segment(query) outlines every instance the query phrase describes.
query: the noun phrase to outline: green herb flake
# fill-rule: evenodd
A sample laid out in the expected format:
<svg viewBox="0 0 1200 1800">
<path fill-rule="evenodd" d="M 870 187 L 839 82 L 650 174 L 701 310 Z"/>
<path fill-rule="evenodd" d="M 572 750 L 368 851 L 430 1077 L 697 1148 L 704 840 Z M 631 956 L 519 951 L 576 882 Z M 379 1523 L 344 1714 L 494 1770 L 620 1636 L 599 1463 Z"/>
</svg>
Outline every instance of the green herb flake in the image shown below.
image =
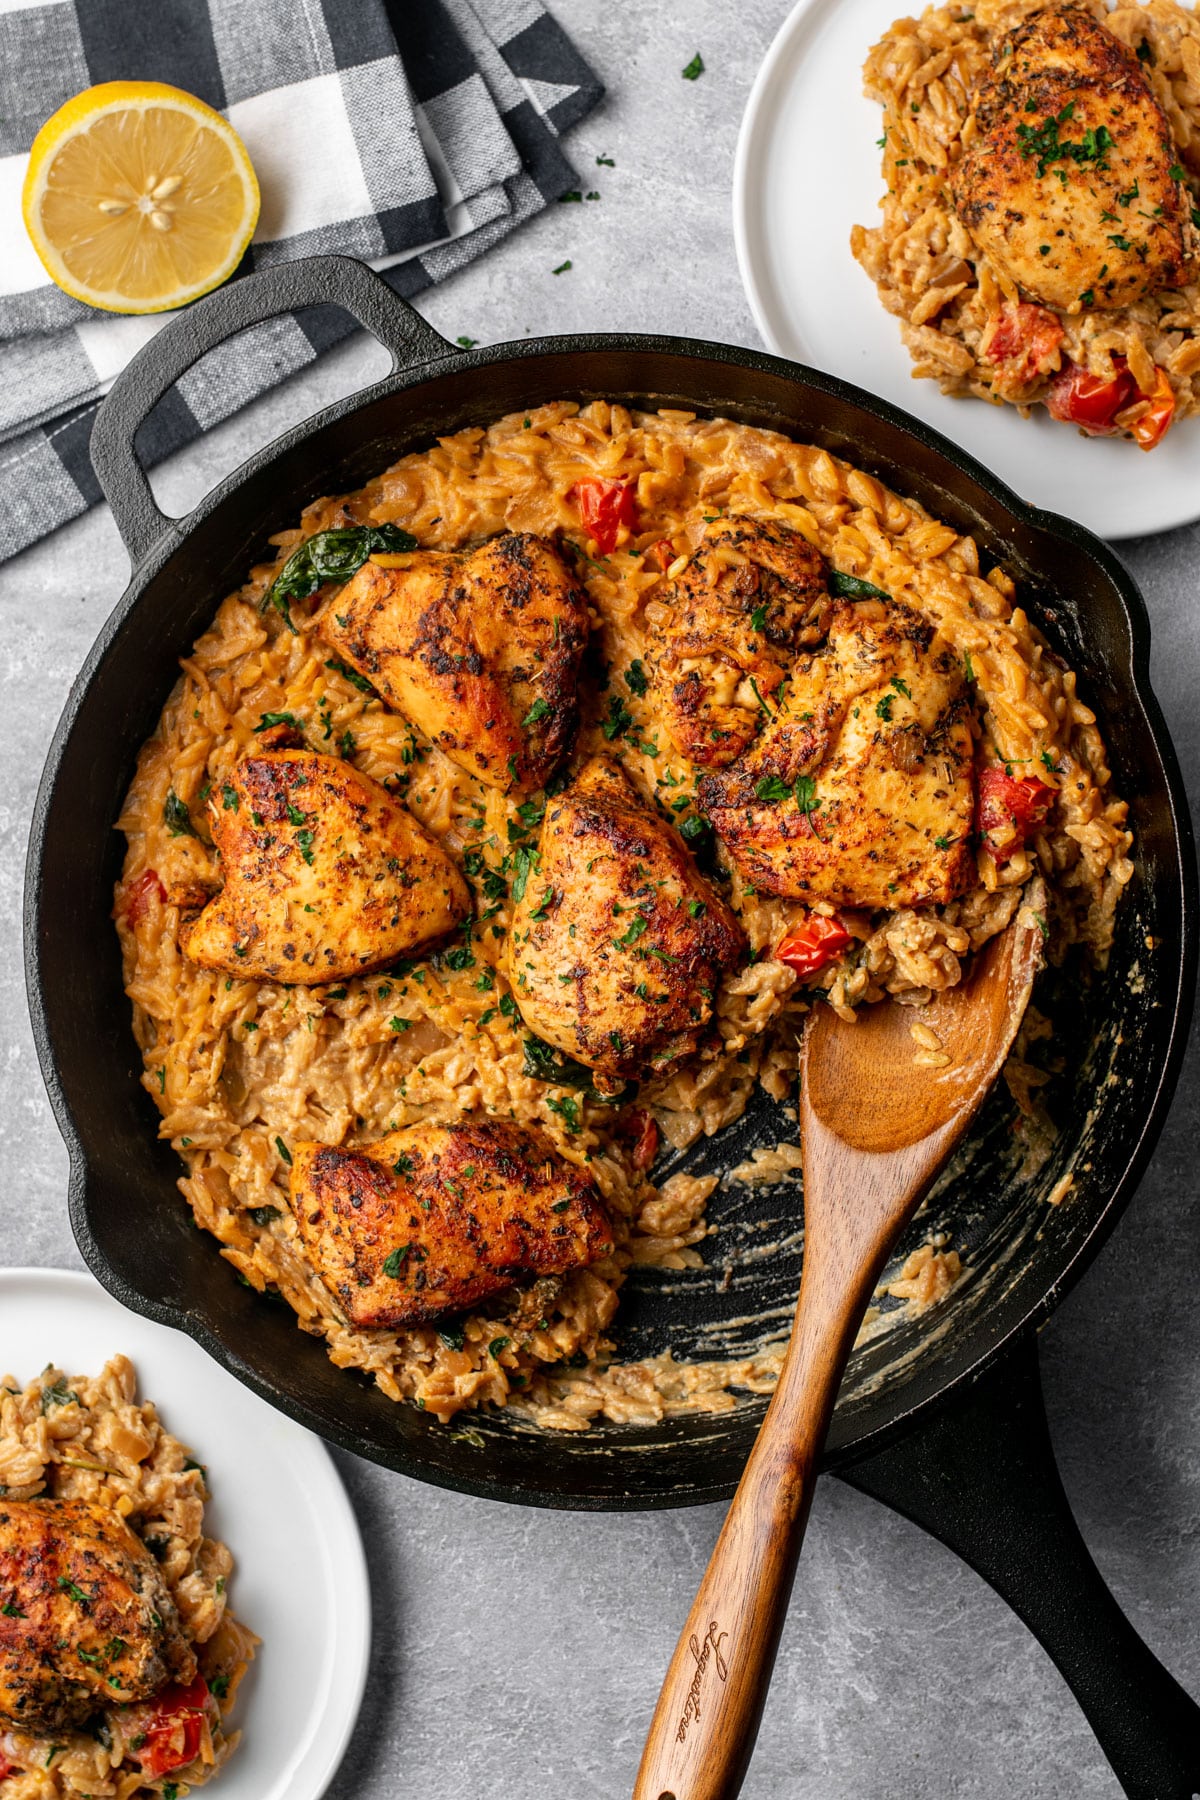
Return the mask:
<svg viewBox="0 0 1200 1800">
<path fill-rule="evenodd" d="M 681 72 L 683 80 L 696 81 L 705 71 L 705 66 L 701 55 L 698 50 Z"/>
<path fill-rule="evenodd" d="M 410 1253 L 410 1246 L 404 1245 L 392 1251 L 384 1260 L 382 1264 L 382 1273 L 393 1279 L 400 1278 L 402 1274 L 402 1265 Z"/>
<path fill-rule="evenodd" d="M 624 675 L 626 685 L 633 694 L 641 696 L 647 692 L 649 681 L 643 664 L 640 659 L 635 659 L 630 664 Z"/>
<path fill-rule="evenodd" d="M 547 700 L 539 695 L 533 702 L 525 716 L 521 721 L 522 727 L 530 726 L 551 715 L 552 709 Z"/>
<path fill-rule="evenodd" d="M 264 599 L 261 610 L 275 607 L 291 631 L 296 631 L 290 612 L 290 601 L 310 597 L 325 582 L 345 583 L 375 553 L 395 554 L 414 551 L 419 547 L 417 539 L 410 533 L 392 524 L 332 528 L 318 533 L 301 543 L 289 558 Z"/>
<path fill-rule="evenodd" d="M 275 1143 L 279 1156 L 288 1166 L 292 1165 L 293 1159 L 289 1149 L 281 1137 L 277 1135 L 275 1138 Z"/>
<path fill-rule="evenodd" d="M 491 1341 L 488 1346 L 488 1355 L 494 1358 L 498 1358 L 502 1352 L 511 1346 L 511 1339 L 507 1336 L 501 1336 Z"/>
<path fill-rule="evenodd" d="M 571 260 L 567 259 L 551 271 L 553 275 L 559 275 L 572 269 L 573 265 Z"/>
<path fill-rule="evenodd" d="M 835 570 L 830 572 L 828 583 L 829 591 L 835 596 L 849 598 L 877 598 L 887 601 L 891 599 L 890 594 L 864 579 Z"/>
<path fill-rule="evenodd" d="M 223 810 L 231 810 L 238 811 L 240 807 L 238 794 L 231 784 L 225 783 L 222 787 L 222 796 Z"/>
<path fill-rule="evenodd" d="M 169 790 L 163 809 L 163 819 L 172 838 L 184 835 L 196 837 L 197 833 L 191 821 L 189 807 L 176 793 L 173 787 Z"/>
<path fill-rule="evenodd" d="M 273 1205 L 264 1205 L 248 1209 L 248 1215 L 253 1222 L 261 1227 L 265 1227 L 278 1218 L 282 1216 L 279 1208 Z"/>
<path fill-rule="evenodd" d="M 478 341 L 473 338 L 466 335 L 459 335 L 456 339 L 456 343 L 461 347 L 468 350 L 475 347 Z"/>
</svg>

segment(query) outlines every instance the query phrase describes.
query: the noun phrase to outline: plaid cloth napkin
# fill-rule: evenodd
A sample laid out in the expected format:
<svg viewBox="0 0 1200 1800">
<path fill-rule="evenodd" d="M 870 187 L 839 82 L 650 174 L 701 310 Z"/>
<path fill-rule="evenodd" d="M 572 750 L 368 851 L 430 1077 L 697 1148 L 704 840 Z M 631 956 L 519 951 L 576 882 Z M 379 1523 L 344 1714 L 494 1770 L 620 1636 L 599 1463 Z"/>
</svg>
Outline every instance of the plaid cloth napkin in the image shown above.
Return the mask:
<svg viewBox="0 0 1200 1800">
<path fill-rule="evenodd" d="M 578 182 L 557 140 L 601 99 L 603 86 L 537 0 L 232 0 L 0 0 L 0 478 L 6 498 L 0 517 L 0 560 L 14 554 L 101 499 L 87 451 L 95 411 L 113 378 L 169 315 L 121 317 L 92 310 L 50 284 L 23 230 L 19 197 L 32 138 L 49 113 L 90 83 L 133 78 L 171 82 L 223 111 L 246 142 L 264 194 L 259 224 L 241 271 L 331 251 L 363 257 L 405 298 L 453 273 Z M 349 335 L 355 324 L 335 308 L 315 308 L 269 321 L 207 357 L 164 399 L 138 438 L 142 462 L 156 463 Z"/>
</svg>

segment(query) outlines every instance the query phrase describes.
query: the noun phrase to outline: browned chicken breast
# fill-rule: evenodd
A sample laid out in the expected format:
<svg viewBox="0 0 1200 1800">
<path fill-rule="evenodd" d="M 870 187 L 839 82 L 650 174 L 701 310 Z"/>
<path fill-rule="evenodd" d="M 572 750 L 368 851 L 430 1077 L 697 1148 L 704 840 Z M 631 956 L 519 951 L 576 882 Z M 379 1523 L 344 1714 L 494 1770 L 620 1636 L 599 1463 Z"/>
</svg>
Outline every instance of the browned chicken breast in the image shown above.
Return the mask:
<svg viewBox="0 0 1200 1800">
<path fill-rule="evenodd" d="M 980 250 L 1029 296 L 1067 314 L 1089 307 L 1121 307 L 1157 290 L 1184 284 L 1198 243 L 1190 215 L 1190 201 L 1166 116 L 1153 95 L 1137 58 L 1086 10 L 1068 5 L 1038 12 L 1016 30 L 1002 34 L 993 67 L 981 82 L 974 100 L 975 139 L 951 178 L 953 206 Z"/>
<path fill-rule="evenodd" d="M 317 626 L 323 638 L 441 750 L 482 781 L 507 791 L 528 792 L 543 785 L 568 747 L 576 724 L 576 677 L 589 632 L 586 596 L 552 545 L 531 533 L 508 533 L 467 554 L 426 551 L 371 559 L 337 595 Z"/>
<path fill-rule="evenodd" d="M 598 1086 L 614 1087 L 649 1070 L 661 1072 L 695 1049 L 712 1016 L 720 974 L 734 967 L 746 951 L 746 939 L 732 911 L 696 869 L 676 832 L 640 802 L 618 764 L 599 756 L 589 761 L 569 788 L 549 802 L 542 826 L 537 865 L 514 912 L 507 945 L 509 979 L 523 1019 L 537 1035 L 597 1072 Z"/>
<path fill-rule="evenodd" d="M 465 882 L 444 850 L 384 788 L 343 761 L 304 750 L 284 749 L 250 754 L 236 765 L 230 782 L 210 800 L 213 839 L 222 859 L 224 886 L 182 937 L 183 951 L 195 964 L 240 976 L 310 986 L 370 972 L 447 933 L 468 914 L 470 902 Z"/>
<path fill-rule="evenodd" d="M 838 606 L 825 648 L 798 665 L 781 710 L 743 761 L 722 774 L 703 777 L 697 794 L 738 868 L 763 893 L 875 910 L 943 903 L 961 893 L 974 876 L 970 841 L 974 802 L 973 743 L 965 691 L 966 671 L 957 653 L 908 607 L 892 601 L 868 600 Z"/>
<path fill-rule="evenodd" d="M 343 1150 L 306 1142 L 294 1146 L 290 1199 L 310 1262 L 355 1327 L 386 1328 L 415 1325 L 477 1303 L 512 1286 L 520 1277 L 560 1273 L 595 1262 L 612 1249 L 611 1229 L 593 1181 L 559 1155 L 541 1131 L 498 1120 L 439 1125 L 425 1122 L 394 1132 L 362 1150 Z"/>
<path fill-rule="evenodd" d="M 671 732 L 681 752 L 700 767 L 723 767 L 741 755 L 764 723 L 764 707 L 789 673 L 797 650 L 825 635 L 830 608 L 823 558 L 800 534 L 775 522 L 734 516 L 709 525 L 706 538 L 676 579 L 647 606 L 647 621 L 662 646 L 655 663 L 666 701 Z"/>
<path fill-rule="evenodd" d="M 46 1733 L 79 1727 L 99 1705 L 149 1698 L 169 1681 L 191 1681 L 196 1661 L 157 1563 L 125 1523 L 110 1509 L 79 1500 L 0 1501 L 0 1718 L 28 1732 Z"/>
</svg>

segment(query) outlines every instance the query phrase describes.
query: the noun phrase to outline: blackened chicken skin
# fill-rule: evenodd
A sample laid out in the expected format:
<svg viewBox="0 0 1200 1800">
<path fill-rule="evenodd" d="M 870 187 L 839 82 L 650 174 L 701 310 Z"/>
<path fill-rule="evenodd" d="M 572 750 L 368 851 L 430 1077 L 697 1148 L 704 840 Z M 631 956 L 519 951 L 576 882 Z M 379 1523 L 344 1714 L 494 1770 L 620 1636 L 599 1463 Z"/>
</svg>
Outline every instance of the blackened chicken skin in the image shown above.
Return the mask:
<svg viewBox="0 0 1200 1800">
<path fill-rule="evenodd" d="M 507 944 L 509 981 L 524 1020 L 537 1035 L 596 1072 L 598 1085 L 614 1088 L 646 1072 L 661 1073 L 694 1051 L 712 1019 L 719 980 L 746 954 L 746 939 L 731 909 L 697 870 L 677 833 L 638 798 L 618 763 L 598 756 L 586 764 L 572 784 L 548 803 L 542 826 L 538 862 L 514 911 Z"/>
<path fill-rule="evenodd" d="M 520 1278 L 558 1274 L 593 1263 L 612 1250 L 611 1230 L 598 1191 L 590 1178 L 558 1154 L 542 1131 L 492 1119 L 443 1125 L 422 1123 L 401 1129 L 362 1149 L 348 1150 L 307 1143 L 293 1145 L 291 1203 L 310 1262 L 353 1326 L 361 1329 L 410 1327 L 476 1304 L 513 1286 Z"/>
<path fill-rule="evenodd" d="M 372 558 L 335 597 L 318 621 L 318 633 L 396 709 L 459 765 L 491 786 L 521 794 L 542 787 L 568 748 L 576 725 L 576 683 L 589 628 L 586 596 L 552 544 L 529 533 L 507 533 L 466 554 L 428 551 Z"/>
<path fill-rule="evenodd" d="M 953 207 L 980 250 L 1029 297 L 1063 313 L 1123 307 L 1162 289 L 1179 287 L 1196 274 L 1197 235 L 1191 221 L 1191 203 L 1168 122 L 1136 57 L 1084 8 L 1068 6 L 1039 11 L 1018 28 L 1001 36 L 992 68 L 983 78 L 973 100 L 975 138 L 950 179 Z"/>
<path fill-rule="evenodd" d="M 209 801 L 213 839 L 221 857 L 225 885 L 182 936 L 183 951 L 195 964 L 241 977 L 314 985 L 369 973 L 446 934 L 468 914 L 470 903 L 465 881 L 443 849 L 387 790 L 342 760 L 304 750 L 282 749 L 250 754 L 236 765 L 228 784 Z"/>
<path fill-rule="evenodd" d="M 946 903 L 971 883 L 975 865 L 970 843 L 974 802 L 973 743 L 965 691 L 966 670 L 959 654 L 910 608 L 894 601 L 868 600 L 838 606 L 825 648 L 798 666 L 780 711 L 741 764 L 700 781 L 698 796 L 741 874 L 761 893 L 875 910 Z"/>
<path fill-rule="evenodd" d="M 34 1734 L 79 1728 L 98 1707 L 148 1698 L 170 1681 L 190 1682 L 197 1664 L 162 1575 L 150 1553 L 115 1511 L 81 1500 L 0 1500 L 0 1720 Z"/>
<path fill-rule="evenodd" d="M 764 699 L 773 695 L 789 673 L 797 651 L 823 637 L 831 608 L 822 556 L 797 532 L 777 522 L 734 515 L 709 524 L 704 541 L 672 583 L 647 606 L 647 620 L 662 647 L 655 660 L 674 740 L 682 753 L 700 768 L 723 767 L 741 755 L 762 726 Z"/>
</svg>

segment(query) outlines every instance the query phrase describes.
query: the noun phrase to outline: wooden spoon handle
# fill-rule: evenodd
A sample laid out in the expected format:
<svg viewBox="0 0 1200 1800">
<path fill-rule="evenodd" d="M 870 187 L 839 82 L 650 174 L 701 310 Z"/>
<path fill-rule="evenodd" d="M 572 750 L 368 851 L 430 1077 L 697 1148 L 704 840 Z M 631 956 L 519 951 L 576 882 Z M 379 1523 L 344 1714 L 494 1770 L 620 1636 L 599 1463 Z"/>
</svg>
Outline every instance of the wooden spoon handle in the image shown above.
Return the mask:
<svg viewBox="0 0 1200 1800">
<path fill-rule="evenodd" d="M 819 1303 L 828 1290 L 805 1269 L 809 1306 L 803 1293 L 792 1340 L 776 1390 L 671 1661 L 650 1728 L 634 1790 L 634 1800 L 732 1800 L 739 1794 L 753 1748 L 787 1609 L 823 1445 L 846 1358 L 870 1293 L 870 1283 L 853 1283 L 833 1307 Z"/>
</svg>

